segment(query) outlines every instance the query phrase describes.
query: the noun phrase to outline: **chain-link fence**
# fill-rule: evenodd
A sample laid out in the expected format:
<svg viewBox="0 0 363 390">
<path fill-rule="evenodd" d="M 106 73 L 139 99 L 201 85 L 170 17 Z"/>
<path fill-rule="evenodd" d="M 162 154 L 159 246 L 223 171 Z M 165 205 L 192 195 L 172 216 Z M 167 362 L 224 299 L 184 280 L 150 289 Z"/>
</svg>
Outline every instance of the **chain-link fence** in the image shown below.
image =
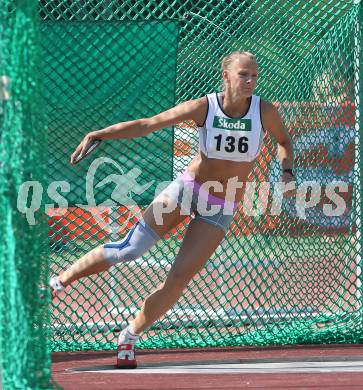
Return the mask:
<svg viewBox="0 0 363 390">
<path fill-rule="evenodd" d="M 150 3 L 78 2 L 68 6 L 63 2 L 44 4 L 41 11 L 47 94 L 47 109 L 50 131 L 49 180 L 66 180 L 72 186 L 65 195 L 69 205 L 64 215 L 51 217 L 52 269 L 57 273 L 102 239 L 122 236 L 132 224 L 128 205 L 117 203 L 123 174 L 139 168 L 132 182 L 144 190 L 141 194 L 126 186 L 130 195 L 139 205 L 146 206 L 153 198 L 157 184 L 170 179 L 185 168 L 197 150 L 197 135 L 192 124 L 184 123 L 139 139 L 108 142 L 94 157 L 109 156 L 113 162 L 92 169 L 96 205 L 105 204 L 112 198 L 113 206 L 103 208 L 101 214 L 87 208 L 85 179 L 90 160 L 73 169 L 68 163 L 68 156 L 87 131 L 117 122 L 152 115 L 184 100 L 200 96 L 220 88 L 220 61 L 224 54 L 236 49 L 248 50 L 257 54 L 260 71 L 257 93 L 277 106 L 293 138 L 297 154 L 297 180 L 299 185 L 308 180 L 322 184 L 322 200 L 302 218 L 298 217 L 292 201 L 285 201 L 282 213 L 276 217 L 267 211 L 250 217 L 241 204 L 230 233 L 202 271 L 192 282 L 181 300 L 142 338 L 141 345 L 146 347 L 345 341 L 357 339 L 353 329 L 360 333 L 358 320 L 354 329 L 350 324 L 360 317 L 358 246 L 360 233 L 352 204 L 354 183 L 359 174 L 359 158 L 356 152 L 354 73 L 356 64 L 354 57 L 354 33 L 358 7 L 346 2 L 203 2 L 178 4 L 165 2 L 155 8 Z M 115 332 L 130 319 L 146 296 L 163 280 L 178 250 L 187 223 L 181 225 L 138 262 L 118 266 L 102 276 L 83 280 L 75 286 L 68 297 L 56 304 L 53 314 L 53 344 L 56 350 L 75 348 L 114 348 Z M 267 136 L 264 149 L 250 180 L 277 182 L 280 172 L 273 143 Z M 329 182 L 343 181 L 349 185 L 348 194 L 341 192 L 347 206 L 344 214 L 334 217 L 324 215 L 324 204 L 334 204 L 324 191 Z M 359 190 L 355 202 L 360 203 Z"/>
</svg>

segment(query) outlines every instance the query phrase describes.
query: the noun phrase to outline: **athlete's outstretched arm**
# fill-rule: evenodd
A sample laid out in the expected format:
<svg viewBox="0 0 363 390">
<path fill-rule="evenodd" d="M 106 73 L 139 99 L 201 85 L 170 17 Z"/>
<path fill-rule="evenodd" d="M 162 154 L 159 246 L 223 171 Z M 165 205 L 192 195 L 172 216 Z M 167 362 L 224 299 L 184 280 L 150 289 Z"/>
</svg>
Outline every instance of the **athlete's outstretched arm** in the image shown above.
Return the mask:
<svg viewBox="0 0 363 390">
<path fill-rule="evenodd" d="M 76 157 L 84 152 L 89 144 L 91 142 L 95 139 L 103 139 L 134 138 L 146 136 L 150 133 L 176 124 L 186 120 L 192 120 L 198 124 L 203 123 L 207 112 L 208 105 L 206 96 L 195 100 L 189 100 L 159 114 L 149 118 L 144 118 L 115 124 L 98 131 L 93 131 L 87 134 L 71 156 L 71 163 L 74 164 Z"/>
</svg>

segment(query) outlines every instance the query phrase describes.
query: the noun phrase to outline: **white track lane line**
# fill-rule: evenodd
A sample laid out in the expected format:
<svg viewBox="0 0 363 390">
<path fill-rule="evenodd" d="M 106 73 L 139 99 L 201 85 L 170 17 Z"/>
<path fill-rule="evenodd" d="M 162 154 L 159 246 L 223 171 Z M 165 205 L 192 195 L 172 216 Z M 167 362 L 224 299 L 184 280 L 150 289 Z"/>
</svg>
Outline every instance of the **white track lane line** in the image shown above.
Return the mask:
<svg viewBox="0 0 363 390">
<path fill-rule="evenodd" d="M 141 365 L 136 369 L 127 370 L 117 369 L 110 365 L 104 366 L 92 366 L 69 370 L 73 372 L 83 373 L 87 372 L 92 373 L 127 374 L 217 374 L 254 373 L 254 374 L 275 373 L 320 373 L 343 372 L 363 372 L 363 360 L 361 361 L 349 361 L 309 362 L 305 361 L 268 363 L 236 363 L 214 364 L 198 364 L 166 365 L 161 364 L 157 366 L 153 365 L 152 367 L 145 365 Z"/>
</svg>

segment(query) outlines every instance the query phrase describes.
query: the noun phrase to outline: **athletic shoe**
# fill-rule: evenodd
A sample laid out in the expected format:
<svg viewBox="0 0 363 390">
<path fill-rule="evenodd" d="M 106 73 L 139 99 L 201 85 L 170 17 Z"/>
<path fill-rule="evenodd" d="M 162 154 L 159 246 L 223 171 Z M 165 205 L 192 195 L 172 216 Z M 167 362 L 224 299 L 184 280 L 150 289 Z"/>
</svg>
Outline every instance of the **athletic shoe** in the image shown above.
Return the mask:
<svg viewBox="0 0 363 390">
<path fill-rule="evenodd" d="M 117 359 L 116 368 L 121 369 L 133 369 L 137 368 L 137 362 L 135 357 L 135 353 L 134 344 L 119 344 L 117 350 Z"/>
</svg>

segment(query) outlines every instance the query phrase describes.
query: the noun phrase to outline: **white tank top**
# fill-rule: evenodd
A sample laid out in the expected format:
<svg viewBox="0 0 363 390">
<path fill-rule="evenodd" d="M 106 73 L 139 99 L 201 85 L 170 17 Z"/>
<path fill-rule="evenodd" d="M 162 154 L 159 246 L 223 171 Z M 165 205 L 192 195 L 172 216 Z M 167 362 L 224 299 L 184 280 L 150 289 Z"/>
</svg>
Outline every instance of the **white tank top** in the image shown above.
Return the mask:
<svg viewBox="0 0 363 390">
<path fill-rule="evenodd" d="M 207 94 L 208 104 L 208 111 L 205 123 L 203 127 L 198 127 L 199 133 L 199 145 L 201 152 L 209 158 L 228 160 L 239 162 L 250 162 L 257 158 L 261 149 L 264 134 L 261 121 L 260 108 L 260 96 L 253 95 L 250 102 L 250 106 L 247 112 L 243 117 L 237 118 L 232 118 L 223 112 L 220 102 L 221 96 L 216 93 Z"/>
</svg>

